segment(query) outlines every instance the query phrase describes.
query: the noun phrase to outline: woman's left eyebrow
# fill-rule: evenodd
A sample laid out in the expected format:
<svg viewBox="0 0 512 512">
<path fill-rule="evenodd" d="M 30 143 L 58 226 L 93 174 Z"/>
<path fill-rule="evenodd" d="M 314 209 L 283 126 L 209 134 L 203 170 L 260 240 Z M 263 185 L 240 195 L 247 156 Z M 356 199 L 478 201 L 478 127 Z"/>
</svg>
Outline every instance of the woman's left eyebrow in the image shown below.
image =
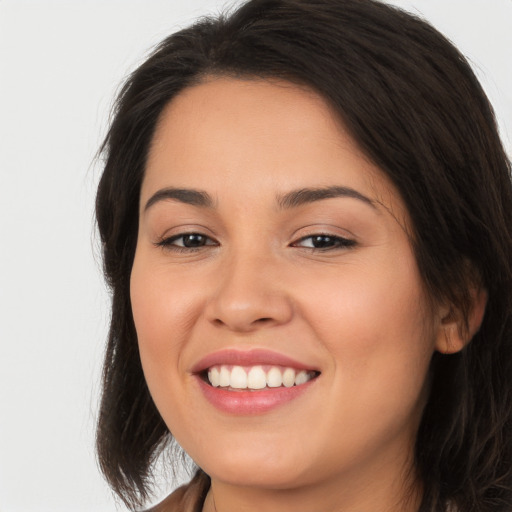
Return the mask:
<svg viewBox="0 0 512 512">
<path fill-rule="evenodd" d="M 291 191 L 277 198 L 277 202 L 280 208 L 285 209 L 294 208 L 306 204 L 318 201 L 332 198 L 345 197 L 357 199 L 368 205 L 377 211 L 379 211 L 374 201 L 356 190 L 349 187 L 341 186 L 330 186 L 318 188 L 303 188 Z"/>
</svg>

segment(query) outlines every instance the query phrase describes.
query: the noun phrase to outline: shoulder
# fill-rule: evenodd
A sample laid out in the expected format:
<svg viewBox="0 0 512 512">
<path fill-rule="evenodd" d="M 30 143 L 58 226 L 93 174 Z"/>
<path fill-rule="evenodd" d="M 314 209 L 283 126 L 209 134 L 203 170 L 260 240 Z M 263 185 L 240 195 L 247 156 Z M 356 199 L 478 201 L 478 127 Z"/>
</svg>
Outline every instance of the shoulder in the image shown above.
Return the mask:
<svg viewBox="0 0 512 512">
<path fill-rule="evenodd" d="M 163 501 L 145 512 L 201 512 L 205 498 L 210 486 L 210 479 L 202 470 L 198 470 L 194 477 L 189 483 L 178 488 Z"/>
</svg>

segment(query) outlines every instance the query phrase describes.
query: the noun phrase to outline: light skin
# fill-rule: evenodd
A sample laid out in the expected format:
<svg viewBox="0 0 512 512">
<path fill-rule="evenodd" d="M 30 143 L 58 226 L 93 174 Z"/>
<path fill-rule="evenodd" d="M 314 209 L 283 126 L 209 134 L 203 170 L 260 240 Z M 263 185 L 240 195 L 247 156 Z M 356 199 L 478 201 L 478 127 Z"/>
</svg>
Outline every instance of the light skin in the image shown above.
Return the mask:
<svg viewBox="0 0 512 512">
<path fill-rule="evenodd" d="M 154 401 L 174 437 L 213 481 L 203 511 L 234 512 L 373 512 L 417 510 L 421 488 L 412 466 L 414 440 L 428 391 L 428 370 L 433 351 L 455 352 L 465 344 L 457 317 L 448 305 L 429 306 L 407 232 L 410 219 L 401 198 L 379 169 L 367 160 L 321 98 L 309 91 L 284 82 L 214 78 L 184 90 L 165 108 L 153 139 L 141 192 L 138 241 L 131 279 L 131 299 L 144 373 Z M 191 369 L 205 355 L 224 349 L 248 350 L 269 349 L 307 364 L 321 372 L 306 393 L 263 414 L 231 414 L 218 410 L 204 396 Z M 469 326 L 474 331 L 480 322 L 477 314 Z M 303 188 L 314 192 L 298 194 Z"/>
</svg>

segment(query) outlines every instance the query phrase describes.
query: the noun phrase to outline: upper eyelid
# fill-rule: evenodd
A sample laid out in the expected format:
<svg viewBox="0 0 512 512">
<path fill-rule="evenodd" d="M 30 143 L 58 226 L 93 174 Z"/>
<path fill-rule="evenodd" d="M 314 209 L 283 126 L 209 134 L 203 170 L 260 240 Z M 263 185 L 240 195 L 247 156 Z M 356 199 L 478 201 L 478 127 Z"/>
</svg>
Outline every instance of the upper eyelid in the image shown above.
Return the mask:
<svg viewBox="0 0 512 512">
<path fill-rule="evenodd" d="M 343 236 L 325 232 L 318 232 L 307 235 L 302 236 L 298 238 L 293 242 L 289 245 L 293 245 L 305 240 L 315 237 L 319 236 L 323 236 L 328 237 L 340 241 L 345 242 L 351 245 L 356 245 L 356 239 Z"/>
<path fill-rule="evenodd" d="M 172 238 L 177 238 L 188 235 L 195 234 L 201 235 L 215 240 L 219 237 L 212 229 L 200 224 L 189 223 L 184 223 L 184 224 L 171 227 L 161 231 L 160 230 L 155 230 L 154 235 L 159 241 L 164 240 Z M 163 234 L 158 234 L 158 231 L 159 231 Z"/>
<path fill-rule="evenodd" d="M 213 237 L 204 233 L 197 231 L 191 231 L 187 232 L 182 232 L 177 234 L 166 236 L 165 235 L 164 239 L 177 239 L 188 236 L 196 235 L 201 236 L 208 239 L 212 239 L 213 241 Z"/>
<path fill-rule="evenodd" d="M 318 230 L 303 234 L 299 236 L 293 237 L 297 240 L 318 236 L 323 236 L 347 240 L 356 238 L 350 234 L 344 234 L 334 233 L 330 231 L 326 230 Z"/>
<path fill-rule="evenodd" d="M 313 223 L 304 225 L 294 230 L 292 234 L 292 238 L 301 238 L 309 236 L 324 235 L 342 238 L 356 238 L 356 235 L 349 230 L 337 224 L 332 224 L 329 222 L 325 223 L 321 222 L 317 223 Z"/>
<path fill-rule="evenodd" d="M 291 238 L 296 241 L 316 236 L 327 236 L 338 239 L 356 241 L 357 239 L 356 235 L 345 229 L 335 226 L 323 226 L 311 225 L 309 226 L 305 226 L 299 229 L 295 230 Z"/>
</svg>

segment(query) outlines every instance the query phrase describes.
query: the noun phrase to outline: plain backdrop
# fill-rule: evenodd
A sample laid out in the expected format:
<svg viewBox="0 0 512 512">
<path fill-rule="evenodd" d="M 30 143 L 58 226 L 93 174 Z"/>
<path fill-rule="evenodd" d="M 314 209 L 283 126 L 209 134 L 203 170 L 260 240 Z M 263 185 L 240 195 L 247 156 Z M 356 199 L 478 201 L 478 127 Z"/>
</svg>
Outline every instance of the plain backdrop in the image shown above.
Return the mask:
<svg viewBox="0 0 512 512">
<path fill-rule="evenodd" d="M 0 419 L 0 512 L 107 512 L 124 509 L 115 502 L 97 470 L 94 453 L 94 424 L 97 407 L 102 353 L 109 319 L 108 294 L 102 281 L 93 218 L 94 192 L 101 171 L 93 158 L 106 129 L 110 106 L 121 81 L 145 56 L 150 48 L 172 31 L 185 26 L 199 15 L 220 11 L 223 6 L 237 4 L 236 0 L 134 0 L 0 0 Z M 425 16 L 467 55 L 495 107 L 508 153 L 512 155 L 512 0 L 396 0 L 392 2 Z"/>
</svg>

